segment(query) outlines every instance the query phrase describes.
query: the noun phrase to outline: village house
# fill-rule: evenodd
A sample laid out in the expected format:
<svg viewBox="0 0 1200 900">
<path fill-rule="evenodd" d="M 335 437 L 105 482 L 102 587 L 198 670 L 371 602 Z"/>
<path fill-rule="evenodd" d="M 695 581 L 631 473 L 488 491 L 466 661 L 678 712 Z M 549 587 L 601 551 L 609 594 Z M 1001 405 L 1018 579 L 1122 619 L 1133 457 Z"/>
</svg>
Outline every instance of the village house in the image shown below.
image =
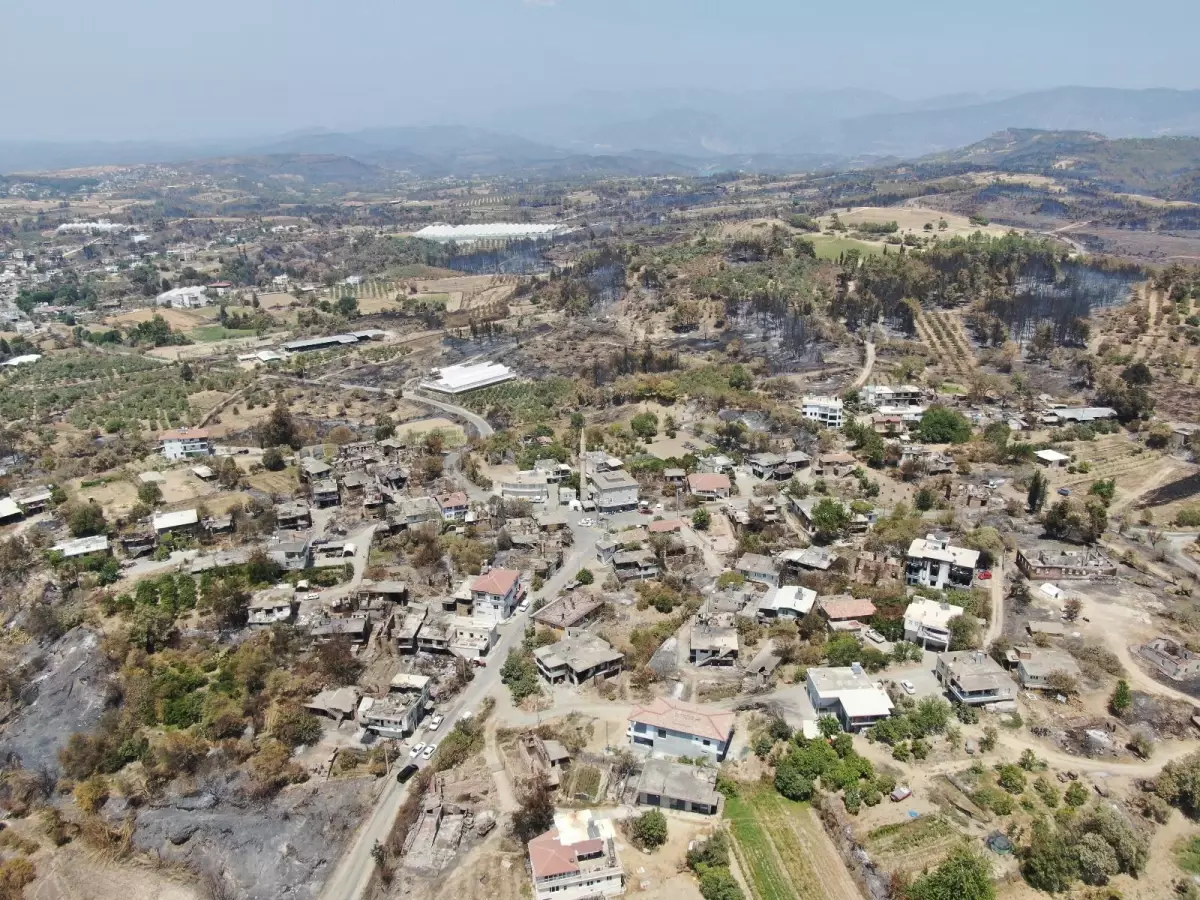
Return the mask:
<svg viewBox="0 0 1200 900">
<path fill-rule="evenodd" d="M 258 592 L 248 603 L 248 624 L 252 626 L 268 626 L 291 621 L 295 614 L 297 601 L 294 588 L 289 585 L 280 585 L 273 588 Z"/>
<path fill-rule="evenodd" d="M 910 385 L 868 385 L 863 387 L 860 394 L 863 404 L 869 408 L 888 407 L 910 407 L 923 405 L 925 399 L 923 390 L 918 386 Z"/>
<path fill-rule="evenodd" d="M 340 723 L 355 716 L 359 706 L 360 694 L 355 687 L 340 687 L 322 690 L 319 694 L 307 701 L 303 705 L 305 709 L 315 714 Z"/>
<path fill-rule="evenodd" d="M 318 508 L 323 508 L 340 504 L 341 498 L 338 486 L 334 479 L 328 478 L 314 481 L 311 486 L 311 498 L 314 505 Z"/>
<path fill-rule="evenodd" d="M 823 427 L 833 429 L 841 429 L 844 424 L 844 403 L 840 398 L 825 396 L 806 395 L 802 398 L 801 407 L 801 414 L 805 419 L 816 422 Z"/>
<path fill-rule="evenodd" d="M 758 554 L 745 554 L 736 563 L 735 570 L 742 575 L 748 581 L 762 584 L 772 587 L 778 586 L 779 577 L 777 565 L 768 557 Z"/>
<path fill-rule="evenodd" d="M 325 643 L 340 637 L 344 637 L 352 644 L 360 645 L 365 643 L 369 638 L 372 628 L 372 623 L 366 614 L 357 613 L 345 618 L 318 619 L 310 628 L 309 633 L 316 643 Z"/>
<path fill-rule="evenodd" d="M 273 540 L 266 548 L 267 556 L 275 562 L 283 569 L 287 571 L 293 571 L 302 570 L 308 567 L 310 556 L 310 541 L 306 538 L 302 537 L 297 539 Z"/>
<path fill-rule="evenodd" d="M 877 686 L 857 662 L 848 667 L 811 667 L 807 670 L 805 683 L 806 691 L 815 711 L 820 715 L 832 715 L 836 717 L 845 731 L 852 732 L 860 730 L 890 716 L 893 709 L 893 704 L 888 694 Z"/>
<path fill-rule="evenodd" d="M 469 499 L 466 493 L 461 491 L 440 494 L 435 497 L 444 520 L 451 521 L 460 521 L 465 520 L 469 511 Z"/>
<path fill-rule="evenodd" d="M 9 498 L 19 509 L 24 516 L 31 516 L 45 511 L 52 497 L 52 491 L 50 487 L 42 485 L 12 491 Z"/>
<path fill-rule="evenodd" d="M 613 552 L 612 561 L 614 572 L 620 580 L 655 578 L 659 573 L 659 567 L 657 559 L 651 551 L 643 549 L 624 551 Z"/>
<path fill-rule="evenodd" d="M 594 489 L 592 498 L 599 512 L 609 514 L 638 508 L 639 484 L 621 469 L 616 471 L 596 472 L 591 477 Z"/>
<path fill-rule="evenodd" d="M 583 900 L 590 898 L 613 896 L 625 893 L 625 876 L 617 854 L 612 820 L 596 818 L 589 809 L 570 814 L 558 813 L 555 817 L 555 827 L 530 841 L 527 848 L 533 889 L 533 900 Z"/>
<path fill-rule="evenodd" d="M 941 652 L 937 658 L 935 673 L 938 680 L 945 688 L 955 702 L 971 705 L 979 705 L 1016 700 L 1017 685 L 1001 666 L 986 653 L 980 650 Z"/>
<path fill-rule="evenodd" d="M 494 568 L 480 576 L 471 584 L 471 593 L 475 616 L 498 622 L 508 619 L 512 614 L 519 600 L 520 590 L 520 572 L 503 568 Z"/>
<path fill-rule="evenodd" d="M 586 632 L 580 632 L 551 645 L 540 647 L 534 650 L 535 663 L 541 676 L 550 684 L 567 683 L 577 686 L 598 678 L 606 678 L 619 674 L 623 667 L 624 656 L 601 638 Z"/>
<path fill-rule="evenodd" d="M 1066 677 L 1078 679 L 1081 675 L 1081 670 L 1073 657 L 1066 650 L 1029 647 L 1015 647 L 1009 653 L 1008 659 L 1015 663 L 1018 680 L 1023 688 L 1030 690 L 1050 689 L 1052 678 L 1057 672 Z"/>
<path fill-rule="evenodd" d="M 980 551 L 951 546 L 948 540 L 929 535 L 925 539 L 917 538 L 911 542 L 907 556 L 906 578 L 907 584 L 939 589 L 952 587 L 971 588 L 979 566 Z"/>
<path fill-rule="evenodd" d="M 1067 580 L 1112 579 L 1117 577 L 1117 565 L 1100 549 L 1092 547 L 1074 550 L 1066 550 L 1056 546 L 1041 546 L 1018 549 L 1016 562 L 1019 569 L 1030 580 L 1046 581 Z"/>
<path fill-rule="evenodd" d="M 647 759 L 644 763 L 637 785 L 637 805 L 708 815 L 715 815 L 719 812 L 722 796 L 716 789 L 716 771 L 710 768 L 687 765 L 667 760 Z"/>
<path fill-rule="evenodd" d="M 52 551 L 59 553 L 66 559 L 70 559 L 95 555 L 111 555 L 109 539 L 102 535 L 98 535 L 67 540 L 55 544 L 51 547 Z"/>
<path fill-rule="evenodd" d="M 286 530 L 298 530 L 312 528 L 311 510 L 308 504 L 301 500 L 278 504 L 275 509 L 276 524 L 278 528 Z"/>
<path fill-rule="evenodd" d="M 756 616 L 759 621 L 766 624 L 778 620 L 797 620 L 809 614 L 817 600 L 817 593 L 810 589 L 798 586 L 783 586 L 770 592 L 756 605 Z"/>
<path fill-rule="evenodd" d="M 720 473 L 694 473 L 687 476 L 688 491 L 702 500 L 716 500 L 729 498 L 731 489 L 731 484 L 728 476 Z"/>
<path fill-rule="evenodd" d="M 167 431 L 160 433 L 158 441 L 160 451 L 167 460 L 175 460 L 212 455 L 213 449 L 209 432 L 203 429 L 185 427 L 177 430 Z"/>
<path fill-rule="evenodd" d="M 449 617 L 447 624 L 452 634 L 449 650 L 455 655 L 468 660 L 485 658 L 498 641 L 498 623 L 491 619 L 472 616 L 456 616 Z"/>
<path fill-rule="evenodd" d="M 856 598 L 849 595 L 837 595 L 820 598 L 817 602 L 817 608 L 826 619 L 834 630 L 859 630 L 869 618 L 875 614 L 876 608 L 871 600 L 864 598 Z"/>
<path fill-rule="evenodd" d="M 525 761 L 535 778 L 539 776 L 544 777 L 551 788 L 557 788 L 561 782 L 561 776 L 570 766 L 571 756 L 561 742 L 551 739 L 543 739 L 536 734 L 526 733 L 521 736 L 518 746 Z"/>
<path fill-rule="evenodd" d="M 382 601 L 393 604 L 404 604 L 408 602 L 409 592 L 407 583 L 402 581 L 379 581 L 363 580 L 360 585 L 357 594 L 360 604 L 367 605 L 375 601 Z"/>
<path fill-rule="evenodd" d="M 925 598 L 919 598 L 912 601 L 906 609 L 904 616 L 904 640 L 917 644 L 924 649 L 948 650 L 951 639 L 949 628 L 949 620 L 964 614 L 964 609 L 947 603 Z"/>
<path fill-rule="evenodd" d="M 198 511 L 194 509 L 188 509 L 179 511 L 154 514 L 151 519 L 152 527 L 156 534 L 161 535 L 168 533 L 191 533 L 197 530 L 199 523 Z"/>
<path fill-rule="evenodd" d="M 1166 637 L 1158 637 L 1139 648 L 1139 655 L 1151 663 L 1165 675 L 1175 680 L 1191 679 L 1200 674 L 1200 654 L 1194 652 L 1181 644 Z"/>
<path fill-rule="evenodd" d="M 732 739 L 735 717 L 735 713 L 664 697 L 657 697 L 645 706 L 637 707 L 629 717 L 630 725 L 628 734 L 634 747 L 644 749 L 656 756 L 702 758 L 715 765 L 723 761 Z"/>
<path fill-rule="evenodd" d="M 302 457 L 299 462 L 299 475 L 301 482 L 309 482 L 327 479 L 333 474 L 333 468 L 323 461 L 314 457 Z"/>
<path fill-rule="evenodd" d="M 701 458 L 698 462 L 698 470 L 702 473 L 717 473 L 729 475 L 733 472 L 735 465 L 734 461 L 730 457 L 723 455 L 715 455 Z"/>
<path fill-rule="evenodd" d="M 434 497 L 424 496 L 399 499 L 389 519 L 397 529 L 407 529 L 431 522 L 441 523 L 441 509 Z"/>
<path fill-rule="evenodd" d="M 817 459 L 817 463 L 814 467 L 814 474 L 823 477 L 843 477 L 853 472 L 858 466 L 858 462 L 852 454 L 844 452 L 821 454 Z"/>
<path fill-rule="evenodd" d="M 548 503 L 552 486 L 546 476 L 542 473 L 530 470 L 517 472 L 498 481 L 497 488 L 500 496 L 505 499 L 514 500 L 523 500 L 532 503 Z"/>
<path fill-rule="evenodd" d="M 1036 452 L 1035 457 L 1038 464 L 1048 468 L 1066 468 L 1070 461 L 1070 456 L 1051 449 L 1044 449 Z"/>
<path fill-rule="evenodd" d="M 739 657 L 739 638 L 737 628 L 732 625 L 714 621 L 708 622 L 696 621 L 690 633 L 689 661 L 692 665 L 706 667 L 734 667 Z"/>
</svg>

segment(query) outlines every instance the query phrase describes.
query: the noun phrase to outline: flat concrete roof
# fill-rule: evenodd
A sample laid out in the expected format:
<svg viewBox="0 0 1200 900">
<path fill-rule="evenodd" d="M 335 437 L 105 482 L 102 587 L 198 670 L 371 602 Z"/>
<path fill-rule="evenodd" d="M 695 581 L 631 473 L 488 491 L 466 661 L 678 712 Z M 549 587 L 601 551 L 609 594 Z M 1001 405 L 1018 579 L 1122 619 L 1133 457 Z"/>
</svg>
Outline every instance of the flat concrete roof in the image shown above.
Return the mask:
<svg viewBox="0 0 1200 900">
<path fill-rule="evenodd" d="M 715 789 L 716 771 L 665 760 L 646 759 L 638 784 L 638 792 L 716 807 L 721 796 Z"/>
</svg>

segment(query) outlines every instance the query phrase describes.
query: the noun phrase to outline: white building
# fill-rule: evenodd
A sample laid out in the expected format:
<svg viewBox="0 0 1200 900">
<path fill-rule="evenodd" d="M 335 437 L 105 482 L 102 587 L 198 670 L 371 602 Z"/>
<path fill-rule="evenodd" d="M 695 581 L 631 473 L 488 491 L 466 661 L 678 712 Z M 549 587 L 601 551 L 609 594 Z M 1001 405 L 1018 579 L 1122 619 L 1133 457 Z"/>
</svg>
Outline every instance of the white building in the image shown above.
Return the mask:
<svg viewBox="0 0 1200 900">
<path fill-rule="evenodd" d="M 295 589 L 289 585 L 279 585 L 274 588 L 263 591 L 252 598 L 248 605 L 248 624 L 252 626 L 267 626 L 290 621 L 295 613 Z"/>
<path fill-rule="evenodd" d="M 806 681 L 806 691 L 814 708 L 818 713 L 836 716 L 846 731 L 855 731 L 891 716 L 893 704 L 887 693 L 876 685 L 857 662 L 849 667 L 812 667 L 807 670 Z"/>
<path fill-rule="evenodd" d="M 498 493 L 503 499 L 524 500 L 533 503 L 545 503 L 549 501 L 552 485 L 545 474 L 532 470 L 518 472 L 501 480 L 498 485 Z"/>
<path fill-rule="evenodd" d="M 909 585 L 919 585 L 937 589 L 954 588 L 970 588 L 974 581 L 980 555 L 979 551 L 951 546 L 947 540 L 930 535 L 923 539 L 913 539 L 907 557 L 906 580 Z"/>
<path fill-rule="evenodd" d="M 558 224 L 510 223 L 491 223 L 485 224 L 450 225 L 440 224 L 427 226 L 414 233 L 415 237 L 438 242 L 472 243 L 479 241 L 535 240 L 549 239 L 559 232 L 566 230 L 566 226 Z"/>
<path fill-rule="evenodd" d="M 804 617 L 811 611 L 817 600 L 816 592 L 808 588 L 797 586 L 784 586 L 771 591 L 757 606 L 757 616 L 760 621 L 767 622 L 778 620 L 794 620 Z"/>
<path fill-rule="evenodd" d="M 511 380 L 516 377 L 506 365 L 485 362 L 472 365 L 452 365 L 433 370 L 434 377 L 430 380 L 422 381 L 421 387 L 436 392 L 456 395 L 503 383 Z"/>
<path fill-rule="evenodd" d="M 928 649 L 947 650 L 950 643 L 949 620 L 964 614 L 964 608 L 930 599 L 921 598 L 910 603 L 904 614 L 904 639 Z"/>
<path fill-rule="evenodd" d="M 176 530 L 194 528 L 199 522 L 198 510 L 196 508 L 156 514 L 152 516 L 152 528 L 158 535 Z"/>
<path fill-rule="evenodd" d="M 616 471 L 596 472 L 591 476 L 594 489 L 592 498 L 600 512 L 614 512 L 635 509 L 638 504 L 639 484 L 623 470 Z"/>
<path fill-rule="evenodd" d="M 534 900 L 580 900 L 624 894 L 625 878 L 616 849 L 613 820 L 597 818 L 591 809 L 556 813 L 554 828 L 528 842 L 528 850 Z"/>
<path fill-rule="evenodd" d="M 805 395 L 802 399 L 801 412 L 803 417 L 809 420 L 815 421 L 825 427 L 839 429 L 844 425 L 844 402 L 838 397 Z"/>
<path fill-rule="evenodd" d="M 208 430 L 202 429 L 185 428 L 164 432 L 159 435 L 159 450 L 167 459 L 175 460 L 199 456 L 212 456 L 213 450 Z"/>
<path fill-rule="evenodd" d="M 899 385 L 895 386 L 879 385 L 866 385 L 862 390 L 861 395 L 864 405 L 872 408 L 889 407 L 910 407 L 923 405 L 924 397 L 922 389 L 914 385 Z"/>
<path fill-rule="evenodd" d="M 174 288 L 159 294 L 156 298 L 156 305 L 161 306 L 167 306 L 177 309 L 187 309 L 204 307 L 211 304 L 212 300 L 208 295 L 206 287 L 198 286 Z"/>
<path fill-rule="evenodd" d="M 494 568 L 482 575 L 471 584 L 474 618 L 499 622 L 510 618 L 517 603 L 520 591 L 519 571 L 501 568 Z"/>
</svg>

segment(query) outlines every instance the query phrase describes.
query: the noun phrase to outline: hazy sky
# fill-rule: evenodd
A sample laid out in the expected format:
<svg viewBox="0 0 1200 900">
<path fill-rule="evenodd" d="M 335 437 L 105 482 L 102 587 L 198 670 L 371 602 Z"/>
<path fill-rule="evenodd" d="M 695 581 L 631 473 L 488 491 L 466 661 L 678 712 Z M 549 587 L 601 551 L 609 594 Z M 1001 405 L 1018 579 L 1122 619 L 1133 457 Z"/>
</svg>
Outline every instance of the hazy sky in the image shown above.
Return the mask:
<svg viewBox="0 0 1200 900">
<path fill-rule="evenodd" d="M 729 89 L 863 87 L 912 98 L 959 92 L 1027 89 L 1065 85 L 1200 88 L 1193 46 L 1200 27 L 1198 0 L 1012 0 L 999 4 L 941 0 L 835 3 L 801 0 L 396 0 L 208 0 L 194 5 L 148 0 L 18 2 L 4 4 L 5 47 L 0 56 L 0 139 L 175 139 L 260 134 L 317 126 L 346 129 L 379 125 L 465 122 L 476 112 L 560 97 L 580 89 L 636 90 L 641 87 L 699 87 Z"/>
</svg>

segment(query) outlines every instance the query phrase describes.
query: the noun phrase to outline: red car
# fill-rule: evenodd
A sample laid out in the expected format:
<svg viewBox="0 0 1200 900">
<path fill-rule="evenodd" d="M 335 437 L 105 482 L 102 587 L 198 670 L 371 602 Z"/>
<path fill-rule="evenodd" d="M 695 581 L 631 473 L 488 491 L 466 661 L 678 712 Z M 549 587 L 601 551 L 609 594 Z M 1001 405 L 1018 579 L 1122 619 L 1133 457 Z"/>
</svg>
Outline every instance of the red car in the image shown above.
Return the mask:
<svg viewBox="0 0 1200 900">
<path fill-rule="evenodd" d="M 978 576 L 979 580 L 988 580 L 992 578 L 992 572 L 989 570 L 985 570 L 980 572 Z"/>
</svg>

